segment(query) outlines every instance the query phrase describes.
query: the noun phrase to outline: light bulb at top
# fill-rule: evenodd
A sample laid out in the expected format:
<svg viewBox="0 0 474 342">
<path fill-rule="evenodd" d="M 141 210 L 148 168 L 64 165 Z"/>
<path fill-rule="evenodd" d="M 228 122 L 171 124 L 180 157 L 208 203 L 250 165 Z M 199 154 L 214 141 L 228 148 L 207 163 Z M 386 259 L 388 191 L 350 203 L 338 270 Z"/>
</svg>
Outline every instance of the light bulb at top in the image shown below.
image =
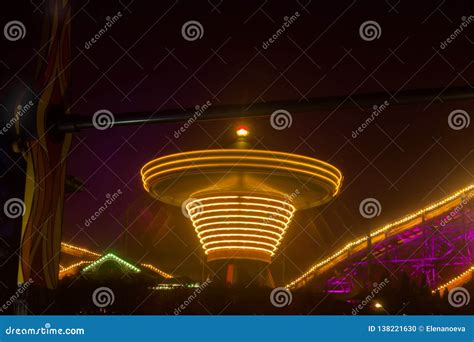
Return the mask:
<svg viewBox="0 0 474 342">
<path fill-rule="evenodd" d="M 245 137 L 249 135 L 249 131 L 247 127 L 242 126 L 240 127 L 236 130 L 236 133 L 239 138 L 240 137 Z"/>
</svg>

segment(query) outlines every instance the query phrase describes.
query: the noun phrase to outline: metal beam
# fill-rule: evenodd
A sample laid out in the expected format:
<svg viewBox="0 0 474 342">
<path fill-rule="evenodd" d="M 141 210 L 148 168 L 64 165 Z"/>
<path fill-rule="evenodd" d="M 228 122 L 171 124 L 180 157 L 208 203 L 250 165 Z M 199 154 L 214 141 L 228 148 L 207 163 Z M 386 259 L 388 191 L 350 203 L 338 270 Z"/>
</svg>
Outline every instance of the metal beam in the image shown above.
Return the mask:
<svg viewBox="0 0 474 342">
<path fill-rule="evenodd" d="M 199 116 L 199 120 L 211 120 L 241 118 L 269 116 L 276 110 L 282 109 L 292 113 L 299 113 L 330 110 L 337 108 L 350 108 L 359 107 L 368 108 L 388 101 L 390 106 L 426 103 L 436 100 L 441 102 L 457 100 L 474 100 L 474 89 L 470 87 L 455 87 L 443 89 L 418 89 L 402 91 L 392 97 L 386 93 L 357 94 L 346 96 L 312 98 L 305 100 L 301 100 L 262 102 L 251 104 L 238 104 L 218 106 L 210 106 Z M 160 123 L 183 122 L 195 116 L 195 107 L 185 109 L 172 109 L 153 112 L 149 111 L 122 113 L 114 113 L 114 126 L 134 125 Z M 78 115 L 69 115 L 61 118 L 55 123 L 57 131 L 64 132 L 72 132 L 94 127 L 92 116 Z"/>
</svg>

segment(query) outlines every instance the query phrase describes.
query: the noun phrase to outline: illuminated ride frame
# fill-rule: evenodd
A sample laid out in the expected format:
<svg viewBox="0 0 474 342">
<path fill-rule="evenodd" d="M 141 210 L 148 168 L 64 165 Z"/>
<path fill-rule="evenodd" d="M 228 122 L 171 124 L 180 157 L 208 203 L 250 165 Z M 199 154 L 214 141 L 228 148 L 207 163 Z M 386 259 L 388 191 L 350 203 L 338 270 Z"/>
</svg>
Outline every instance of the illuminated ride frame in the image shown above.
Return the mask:
<svg viewBox="0 0 474 342">
<path fill-rule="evenodd" d="M 338 169 L 328 163 L 301 155 L 272 151 L 244 149 L 219 149 L 213 150 L 192 151 L 165 156 L 151 161 L 144 166 L 141 171 L 144 188 L 152 195 L 161 201 L 173 205 L 182 207 L 184 212 L 190 219 L 207 257 L 207 261 L 245 259 L 270 263 L 288 228 L 296 210 L 311 208 L 321 205 L 329 201 L 337 195 L 341 187 L 342 175 Z"/>
</svg>

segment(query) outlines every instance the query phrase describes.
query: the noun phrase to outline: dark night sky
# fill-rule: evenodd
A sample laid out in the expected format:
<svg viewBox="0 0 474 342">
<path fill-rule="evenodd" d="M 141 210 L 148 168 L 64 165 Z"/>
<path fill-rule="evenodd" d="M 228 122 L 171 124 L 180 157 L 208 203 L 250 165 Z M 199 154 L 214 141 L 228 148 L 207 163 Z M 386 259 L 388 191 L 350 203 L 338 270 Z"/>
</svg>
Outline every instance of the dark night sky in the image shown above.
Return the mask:
<svg viewBox="0 0 474 342">
<path fill-rule="evenodd" d="M 395 105 L 397 92 L 407 89 L 473 85 L 474 77 L 474 22 L 443 51 L 439 46 L 461 23 L 461 17 L 474 14 L 472 1 L 401 1 L 393 7 L 386 1 L 291 2 L 273 4 L 269 2 L 169 2 L 126 2 L 110 1 L 73 1 L 71 112 L 90 116 L 99 109 L 121 112 L 191 107 L 210 101 L 215 105 L 276 100 L 304 100 L 313 97 L 371 92 L 385 92 L 390 103 Z M 370 114 L 370 108 L 350 109 L 294 114 L 292 127 L 282 131 L 273 130 L 267 118 L 248 120 L 197 121 L 177 140 L 172 134 L 181 124 L 170 124 L 83 131 L 75 134 L 67 172 L 86 182 L 86 191 L 67 196 L 65 208 L 64 241 L 98 250 L 111 249 L 131 258 L 151 262 L 167 271 L 199 278 L 202 253 L 190 224 L 181 214 L 181 210 L 156 203 L 142 188 L 139 173 L 141 166 L 153 157 L 181 151 L 221 147 L 241 122 L 250 126 L 260 145 L 268 149 L 298 153 L 329 161 L 340 169 L 345 176 L 342 194 L 325 207 L 300 212 L 289 230 L 282 247 L 272 266 L 273 275 L 278 283 L 291 280 L 324 255 L 367 231 L 440 198 L 472 182 L 474 173 L 474 124 L 463 130 L 452 130 L 448 125 L 448 114 L 458 108 L 474 114 L 473 102 L 435 102 L 410 106 L 390 106 L 355 140 L 350 135 Z M 1 91 L 2 104 L 8 106 L 11 97 L 28 82 L 34 67 L 32 61 L 15 76 L 39 47 L 40 13 L 26 1 L 24 15 L 14 11 L 2 15 L 2 23 L 16 19 L 27 22 L 27 38 L 17 43 L 6 42 L 8 50 L 2 48 L 1 83 L 6 84 Z M 105 202 L 106 194 L 119 190 L 124 194 L 92 225 L 84 228 L 84 220 Z M 382 205 L 381 215 L 368 221 L 359 214 L 359 202 L 368 197 L 378 198 Z M 205 30 L 202 39 L 190 42 L 181 37 L 181 27 L 187 20 L 198 20 Z M 380 39 L 368 42 L 359 37 L 359 25 L 368 20 L 378 21 L 382 31 Z M 83 46 L 116 11 L 122 11 L 123 17 L 88 50 Z M 283 18 L 297 12 L 301 15 L 278 40 L 265 50 L 261 45 L 283 24 Z"/>
</svg>

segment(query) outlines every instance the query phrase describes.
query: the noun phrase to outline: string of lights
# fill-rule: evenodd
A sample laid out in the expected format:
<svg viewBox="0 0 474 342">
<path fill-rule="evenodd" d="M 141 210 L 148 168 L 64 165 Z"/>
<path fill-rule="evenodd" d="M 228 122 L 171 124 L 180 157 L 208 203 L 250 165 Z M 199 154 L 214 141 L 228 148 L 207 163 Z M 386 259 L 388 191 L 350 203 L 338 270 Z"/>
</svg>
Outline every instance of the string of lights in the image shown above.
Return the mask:
<svg viewBox="0 0 474 342">
<path fill-rule="evenodd" d="M 80 260 L 82 261 L 77 262 L 66 267 L 62 267 L 61 271 L 60 269 L 60 274 L 65 273 L 72 269 L 79 267 L 86 264 L 90 264 L 94 261 Z"/>
<path fill-rule="evenodd" d="M 62 242 L 61 244 L 63 248 L 67 248 L 78 251 L 87 254 L 91 256 L 102 258 L 103 255 L 91 251 L 87 249 L 72 245 Z M 171 279 L 175 277 L 161 270 L 155 266 L 151 264 L 143 263 L 140 265 L 151 270 L 167 279 Z M 60 269 L 60 274 L 68 271 L 74 268 L 81 266 L 85 264 L 91 264 L 95 261 L 83 260 L 66 267 L 59 265 Z M 96 259 L 97 262 L 102 259 Z M 126 263 L 130 266 L 132 264 Z M 116 257 L 121 260 L 123 259 Z M 105 255 L 106 256 L 109 254 Z"/>
<path fill-rule="evenodd" d="M 409 222 L 443 206 L 464 196 L 470 191 L 474 190 L 474 183 L 457 191 L 449 196 L 422 209 L 416 211 L 400 219 L 385 225 L 369 234 L 371 238 L 387 232 L 393 228 Z M 348 252 L 350 249 L 367 241 L 369 237 L 365 236 L 351 242 L 325 259 L 317 263 L 302 275 L 285 286 L 288 288 L 294 288 L 312 276 L 318 269 L 332 261 L 344 253 Z M 458 204 L 453 202 L 450 208 L 454 207 Z M 404 230 L 410 229 L 412 227 L 407 225 Z"/>
<path fill-rule="evenodd" d="M 100 257 L 101 255 L 101 254 L 93 252 L 87 249 L 76 246 L 62 242 L 61 241 L 61 246 L 63 250 L 68 248 L 82 253 L 86 255 L 92 256 L 95 257 Z"/>
<path fill-rule="evenodd" d="M 136 273 L 141 272 L 141 270 L 135 266 L 127 262 L 122 259 L 111 253 L 108 253 L 97 260 L 93 262 L 82 270 L 81 272 L 87 272 L 95 268 L 104 262 L 108 260 L 113 260 L 123 266 L 127 268 Z"/>
<path fill-rule="evenodd" d="M 441 285 L 434 290 L 432 290 L 432 292 L 433 294 L 444 289 L 449 287 L 454 284 L 460 282 L 465 278 L 469 278 L 467 277 L 470 276 L 472 277 L 474 270 L 474 266 L 472 266 L 466 271 L 455 277 L 449 281 Z"/>
<path fill-rule="evenodd" d="M 150 264 L 142 263 L 141 266 L 149 269 L 162 276 L 167 279 L 170 279 L 175 278 L 172 275 L 168 274 L 161 270 Z"/>
</svg>

